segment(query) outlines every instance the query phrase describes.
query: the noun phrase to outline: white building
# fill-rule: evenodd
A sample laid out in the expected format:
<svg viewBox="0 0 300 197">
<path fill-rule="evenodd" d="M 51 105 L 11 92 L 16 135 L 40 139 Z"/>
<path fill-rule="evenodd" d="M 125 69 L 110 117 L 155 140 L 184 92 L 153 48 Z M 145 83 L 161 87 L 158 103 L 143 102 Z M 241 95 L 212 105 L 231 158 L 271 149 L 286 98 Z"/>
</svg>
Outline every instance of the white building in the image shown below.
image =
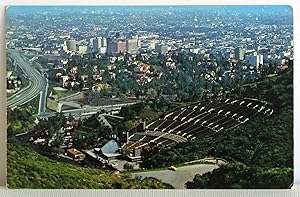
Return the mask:
<svg viewBox="0 0 300 197">
<path fill-rule="evenodd" d="M 87 52 L 88 48 L 86 45 L 77 45 L 77 49 L 78 53 L 79 53 L 83 54 Z"/>
<path fill-rule="evenodd" d="M 244 60 L 245 56 L 245 50 L 241 48 L 239 48 L 239 47 L 235 49 L 235 59 L 238 60 Z"/>
<path fill-rule="evenodd" d="M 247 55 L 245 60 L 251 65 L 254 66 L 259 66 L 261 64 L 262 66 L 263 62 L 263 55 L 261 54 L 254 54 L 252 55 Z"/>
<path fill-rule="evenodd" d="M 127 52 L 131 53 L 135 53 L 137 50 L 139 46 L 138 47 L 139 42 L 138 44 L 138 39 L 127 39 L 126 42 L 126 48 Z"/>
<path fill-rule="evenodd" d="M 99 51 L 101 53 L 106 53 L 107 49 L 107 39 L 104 37 L 95 37 L 97 38 L 92 39 L 92 47 L 93 51 L 97 52 Z"/>
</svg>

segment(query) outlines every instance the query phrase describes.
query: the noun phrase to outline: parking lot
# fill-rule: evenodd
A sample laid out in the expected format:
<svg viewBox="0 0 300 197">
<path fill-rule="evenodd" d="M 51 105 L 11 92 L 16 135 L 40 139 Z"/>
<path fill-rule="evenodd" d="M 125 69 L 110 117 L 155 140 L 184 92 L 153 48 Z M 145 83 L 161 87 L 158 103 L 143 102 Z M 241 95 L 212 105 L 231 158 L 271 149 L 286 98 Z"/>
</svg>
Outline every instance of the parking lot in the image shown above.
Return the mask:
<svg viewBox="0 0 300 197">
<path fill-rule="evenodd" d="M 161 180 L 166 183 L 168 183 L 175 187 L 175 189 L 185 189 L 185 188 L 184 184 L 188 181 L 192 181 L 195 175 L 198 174 L 203 174 L 207 172 L 213 171 L 214 169 L 218 168 L 218 165 L 212 164 L 195 164 L 193 165 L 185 166 L 177 168 L 177 170 L 175 171 L 169 170 L 165 170 L 153 171 L 145 172 L 133 173 L 132 175 L 133 177 L 140 176 L 143 178 L 148 177 L 153 177 Z"/>
</svg>

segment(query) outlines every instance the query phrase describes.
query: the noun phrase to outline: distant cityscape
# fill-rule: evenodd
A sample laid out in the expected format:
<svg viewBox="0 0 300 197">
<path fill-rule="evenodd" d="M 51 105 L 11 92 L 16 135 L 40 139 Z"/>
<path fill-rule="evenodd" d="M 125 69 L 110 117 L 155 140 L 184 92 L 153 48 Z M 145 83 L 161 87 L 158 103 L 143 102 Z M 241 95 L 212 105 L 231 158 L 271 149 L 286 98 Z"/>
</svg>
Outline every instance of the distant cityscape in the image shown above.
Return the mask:
<svg viewBox="0 0 300 197">
<path fill-rule="evenodd" d="M 288 10 L 275 13 L 266 9 L 253 6 L 249 6 L 250 12 L 233 8 L 225 9 L 221 7 L 214 9 L 202 7 L 191 8 L 187 6 L 179 10 L 172 7 L 152 7 L 148 9 L 138 8 L 132 9 L 125 7 L 113 7 L 81 8 L 77 7 L 65 8 L 33 9 L 33 12 L 21 12 L 15 11 L 14 15 L 8 10 L 7 48 L 11 48 L 35 51 L 47 54 L 60 55 L 64 57 L 69 57 L 73 54 L 82 54 L 94 52 L 114 54 L 127 52 L 131 54 L 138 53 L 150 55 L 154 53 L 161 53 L 165 55 L 169 52 L 179 51 L 211 55 L 248 61 L 252 64 L 256 65 L 273 60 L 278 64 L 282 63 L 284 57 L 293 57 L 293 50 L 292 17 Z"/>
</svg>

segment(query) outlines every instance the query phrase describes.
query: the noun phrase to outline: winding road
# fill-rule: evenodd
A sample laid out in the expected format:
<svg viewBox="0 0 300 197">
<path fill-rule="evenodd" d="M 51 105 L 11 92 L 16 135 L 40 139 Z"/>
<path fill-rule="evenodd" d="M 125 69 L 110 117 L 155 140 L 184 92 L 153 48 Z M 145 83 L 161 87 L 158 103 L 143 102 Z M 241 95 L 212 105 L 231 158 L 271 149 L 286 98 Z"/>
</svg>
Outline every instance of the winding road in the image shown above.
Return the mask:
<svg viewBox="0 0 300 197">
<path fill-rule="evenodd" d="M 170 184 L 176 189 L 185 189 L 185 183 L 189 181 L 192 181 L 195 175 L 198 174 L 202 175 L 203 174 L 213 171 L 213 170 L 218 168 L 219 166 L 215 164 L 195 164 L 193 165 L 185 166 L 177 168 L 177 171 L 165 170 L 152 171 L 144 172 L 133 173 L 131 178 L 140 177 L 143 179 L 147 177 L 153 177 L 158 179 L 166 183 Z"/>
<path fill-rule="evenodd" d="M 44 76 L 32 66 L 31 62 L 28 60 L 18 52 L 14 50 L 8 50 L 8 53 L 9 57 L 16 61 L 17 64 L 22 70 L 29 80 L 29 85 L 21 90 L 15 94 L 7 98 L 7 107 L 10 108 L 15 108 L 15 107 L 23 105 L 29 102 L 35 98 L 39 95 L 40 95 L 39 111 L 39 114 L 45 112 L 46 99 L 47 95 L 48 83 L 47 78 Z"/>
</svg>

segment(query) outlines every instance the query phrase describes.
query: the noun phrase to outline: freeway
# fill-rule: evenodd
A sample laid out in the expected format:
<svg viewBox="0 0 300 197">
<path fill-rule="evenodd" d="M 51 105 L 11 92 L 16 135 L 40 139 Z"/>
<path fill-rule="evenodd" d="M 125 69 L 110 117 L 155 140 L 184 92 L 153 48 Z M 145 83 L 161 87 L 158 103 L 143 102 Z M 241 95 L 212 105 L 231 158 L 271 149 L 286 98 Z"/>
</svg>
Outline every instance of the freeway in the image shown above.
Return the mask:
<svg viewBox="0 0 300 197">
<path fill-rule="evenodd" d="M 45 112 L 47 99 L 48 79 L 40 73 L 37 69 L 33 67 L 31 63 L 33 59 L 29 60 L 18 52 L 14 50 L 8 50 L 8 54 L 17 64 L 22 70 L 29 80 L 29 85 L 13 95 L 7 98 L 7 108 L 14 108 L 23 105 L 29 102 L 35 98 L 40 94 L 38 117 L 45 118 L 52 116 L 56 114 L 55 112 Z M 111 111 L 115 111 L 120 110 L 122 106 L 125 106 L 134 104 L 137 102 L 132 102 L 130 103 L 124 103 L 112 105 L 96 106 L 98 107 L 90 106 L 85 106 L 82 108 L 62 111 L 61 108 L 59 111 L 68 115 L 68 114 L 77 115 L 81 116 L 82 113 L 95 113 L 102 110 Z"/>
<path fill-rule="evenodd" d="M 20 91 L 15 94 L 11 96 L 7 99 L 7 107 L 10 108 L 15 108 L 15 107 L 23 105 L 29 102 L 35 98 L 40 94 L 40 99 L 39 114 L 44 112 L 45 108 L 47 91 L 48 83 L 47 79 L 33 67 L 30 61 L 28 60 L 18 52 L 14 50 L 8 50 L 8 54 L 12 59 L 16 61 L 17 65 L 21 68 L 24 73 L 28 77 L 29 81 L 29 85 Z"/>
</svg>

